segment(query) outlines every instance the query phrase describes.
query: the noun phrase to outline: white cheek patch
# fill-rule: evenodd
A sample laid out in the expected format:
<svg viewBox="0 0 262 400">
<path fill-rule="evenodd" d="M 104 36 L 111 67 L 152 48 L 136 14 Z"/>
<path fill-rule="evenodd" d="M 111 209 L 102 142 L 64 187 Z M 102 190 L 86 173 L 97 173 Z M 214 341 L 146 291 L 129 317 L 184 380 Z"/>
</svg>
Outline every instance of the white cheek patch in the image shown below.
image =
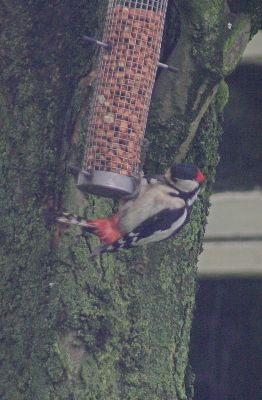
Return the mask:
<svg viewBox="0 0 262 400">
<path fill-rule="evenodd" d="M 147 244 L 152 242 L 156 242 L 161 241 L 168 238 L 178 230 L 185 223 L 187 215 L 187 211 L 185 208 L 185 210 L 181 217 L 175 221 L 174 222 L 169 229 L 162 231 L 164 230 L 159 230 L 155 232 L 154 233 L 154 234 L 145 238 L 143 238 L 134 243 L 135 246 Z"/>
<path fill-rule="evenodd" d="M 189 193 L 194 191 L 195 190 L 196 190 L 199 185 L 196 181 L 190 180 L 186 180 L 176 179 L 174 187 L 183 192 Z"/>
</svg>

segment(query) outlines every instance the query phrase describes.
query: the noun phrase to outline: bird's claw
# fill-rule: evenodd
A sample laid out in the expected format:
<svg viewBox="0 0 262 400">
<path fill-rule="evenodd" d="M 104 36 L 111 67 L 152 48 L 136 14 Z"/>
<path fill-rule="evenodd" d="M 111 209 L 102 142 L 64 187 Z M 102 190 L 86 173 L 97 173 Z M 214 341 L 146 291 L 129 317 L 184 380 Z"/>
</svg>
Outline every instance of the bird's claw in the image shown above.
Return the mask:
<svg viewBox="0 0 262 400">
<path fill-rule="evenodd" d="M 133 192 L 129 194 L 124 196 L 122 199 L 126 201 L 135 199 L 138 195 L 140 191 L 141 185 L 142 180 L 144 175 L 142 170 L 140 172 L 131 174 L 131 178 L 133 179 L 134 184 L 134 188 Z"/>
</svg>

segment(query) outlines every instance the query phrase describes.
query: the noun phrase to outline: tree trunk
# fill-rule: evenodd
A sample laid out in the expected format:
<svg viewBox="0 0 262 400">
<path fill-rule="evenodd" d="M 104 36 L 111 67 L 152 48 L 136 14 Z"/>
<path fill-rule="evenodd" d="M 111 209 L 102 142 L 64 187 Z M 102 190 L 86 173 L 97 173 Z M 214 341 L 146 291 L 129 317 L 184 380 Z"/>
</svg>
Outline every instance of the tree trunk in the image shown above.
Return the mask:
<svg viewBox="0 0 262 400">
<path fill-rule="evenodd" d="M 221 128 L 221 113 L 227 97 L 227 87 L 222 79 L 235 68 L 250 37 L 251 20 L 250 15 L 254 10 L 237 9 L 233 15 L 225 1 L 170 1 L 163 45 L 163 61 L 179 67 L 179 73 L 160 72 L 157 79 L 147 132 L 151 144 L 145 169 L 159 173 L 176 159 L 194 160 L 203 170 L 207 178 L 204 190 L 193 211 L 192 221 L 176 239 L 144 248 L 103 257 L 91 263 L 86 261 L 91 247 L 97 244 L 95 239 L 79 235 L 75 229 L 70 229 L 58 240 L 54 221 L 57 210 L 66 209 L 89 217 L 107 215 L 112 211 L 113 202 L 91 196 L 85 197 L 77 190 L 74 178 L 67 175 L 65 165 L 70 162 L 81 165 L 90 100 L 93 90 L 98 49 L 81 43 L 83 33 L 100 39 L 107 4 L 104 0 L 82 1 L 3 1 L 1 5 L 1 91 L 0 95 L 1 115 L 1 218 L 0 231 L 1 253 L 1 366 L 0 397 L 4 400 L 79 400 L 192 399 L 193 376 L 188 365 L 188 349 L 196 283 L 196 263 L 201 247 L 208 204 L 218 159 L 217 150 Z"/>
</svg>

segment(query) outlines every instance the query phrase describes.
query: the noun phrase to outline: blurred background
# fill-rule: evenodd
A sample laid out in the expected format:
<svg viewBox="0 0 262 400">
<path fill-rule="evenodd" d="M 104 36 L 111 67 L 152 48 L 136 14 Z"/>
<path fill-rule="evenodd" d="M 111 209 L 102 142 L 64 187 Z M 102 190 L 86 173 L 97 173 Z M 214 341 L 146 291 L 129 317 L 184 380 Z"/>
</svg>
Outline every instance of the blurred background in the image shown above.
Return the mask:
<svg viewBox="0 0 262 400">
<path fill-rule="evenodd" d="M 218 169 L 214 196 L 211 197 L 211 206 L 204 244 L 204 250 L 199 259 L 199 284 L 191 340 L 190 358 L 196 377 L 194 400 L 262 400 L 262 394 L 262 31 L 259 31 L 248 45 L 240 65 L 227 80 L 230 92 L 230 97 L 224 113 L 224 132 L 220 152 L 221 159 Z"/>
</svg>

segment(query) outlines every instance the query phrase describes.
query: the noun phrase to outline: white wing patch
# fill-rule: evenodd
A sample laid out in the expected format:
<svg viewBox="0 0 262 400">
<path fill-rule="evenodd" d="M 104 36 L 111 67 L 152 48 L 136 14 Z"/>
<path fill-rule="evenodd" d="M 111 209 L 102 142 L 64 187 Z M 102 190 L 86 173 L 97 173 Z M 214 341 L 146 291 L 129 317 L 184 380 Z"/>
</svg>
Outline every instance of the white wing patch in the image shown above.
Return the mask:
<svg viewBox="0 0 262 400">
<path fill-rule="evenodd" d="M 137 235 L 137 233 L 131 232 L 129 233 L 129 237 L 136 237 Z"/>
</svg>

